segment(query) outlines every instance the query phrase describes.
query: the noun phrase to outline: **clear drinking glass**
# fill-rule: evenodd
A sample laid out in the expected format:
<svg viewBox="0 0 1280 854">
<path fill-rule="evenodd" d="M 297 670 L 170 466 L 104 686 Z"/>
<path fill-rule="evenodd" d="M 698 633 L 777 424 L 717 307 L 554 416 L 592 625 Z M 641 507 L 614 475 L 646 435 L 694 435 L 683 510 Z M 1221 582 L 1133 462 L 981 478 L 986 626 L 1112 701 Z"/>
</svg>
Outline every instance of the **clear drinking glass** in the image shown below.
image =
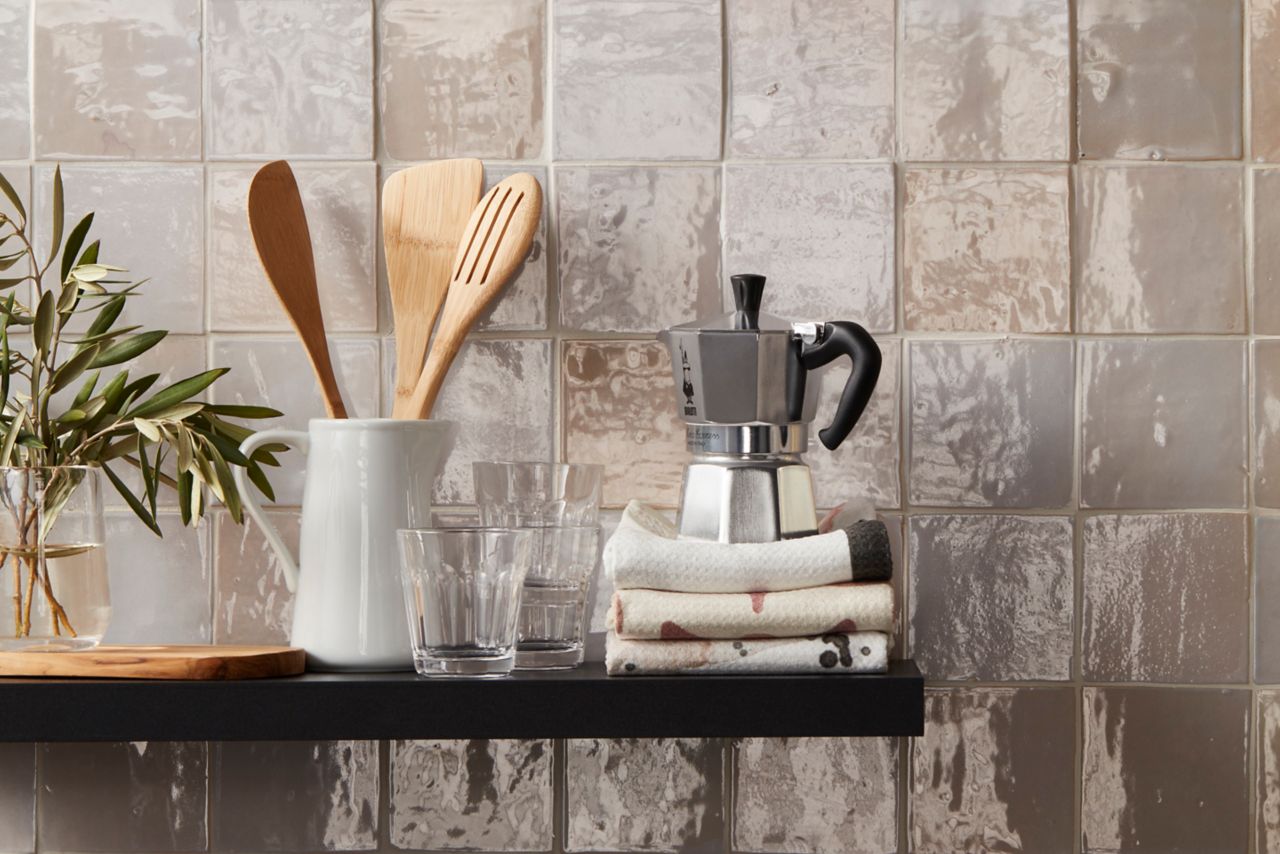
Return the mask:
<svg viewBox="0 0 1280 854">
<path fill-rule="evenodd" d="M 584 655 L 585 614 L 587 590 L 599 556 L 600 525 L 576 526 L 551 526 L 531 528 L 533 540 L 531 565 L 523 586 L 515 664 L 517 669 L 556 669 L 573 668 L 582 662 Z"/>
<path fill-rule="evenodd" d="M 528 462 L 474 462 L 473 467 L 475 493 L 481 524 L 507 527 L 593 524 L 597 522 L 601 496 L 603 466 L 595 464 Z"/>
<path fill-rule="evenodd" d="M 530 567 L 534 537 L 529 529 L 480 527 L 399 530 L 406 611 L 417 672 L 424 676 L 504 676 L 513 668 L 522 584 Z"/>
</svg>

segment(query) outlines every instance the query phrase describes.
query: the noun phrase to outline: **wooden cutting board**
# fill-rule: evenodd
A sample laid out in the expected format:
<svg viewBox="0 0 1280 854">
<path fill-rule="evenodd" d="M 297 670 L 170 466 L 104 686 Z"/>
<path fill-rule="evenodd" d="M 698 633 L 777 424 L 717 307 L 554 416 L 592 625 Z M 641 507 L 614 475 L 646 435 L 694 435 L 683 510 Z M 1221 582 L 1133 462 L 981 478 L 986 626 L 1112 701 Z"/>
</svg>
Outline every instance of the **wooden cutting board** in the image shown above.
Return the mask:
<svg viewBox="0 0 1280 854">
<path fill-rule="evenodd" d="M 190 645 L 116 646 L 104 645 L 92 649 L 76 651 L 0 651 L 0 677 L 69 677 L 168 680 L 229 680 L 289 676 L 303 673 L 305 666 L 304 649 L 278 646 L 228 646 Z"/>
</svg>

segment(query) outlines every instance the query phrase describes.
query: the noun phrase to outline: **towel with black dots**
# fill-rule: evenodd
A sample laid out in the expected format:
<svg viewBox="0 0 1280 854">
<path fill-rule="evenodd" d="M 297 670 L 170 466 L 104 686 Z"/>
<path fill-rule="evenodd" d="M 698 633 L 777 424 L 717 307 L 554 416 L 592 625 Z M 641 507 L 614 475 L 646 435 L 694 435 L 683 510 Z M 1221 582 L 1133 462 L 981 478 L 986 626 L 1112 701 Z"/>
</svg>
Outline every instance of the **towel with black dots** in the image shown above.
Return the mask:
<svg viewBox="0 0 1280 854">
<path fill-rule="evenodd" d="M 747 673 L 770 674 L 827 674 L 882 673 L 888 670 L 888 636 L 881 632 L 862 632 L 791 638 L 728 640 L 627 640 L 610 631 L 606 639 L 606 669 L 610 676 Z"/>
</svg>

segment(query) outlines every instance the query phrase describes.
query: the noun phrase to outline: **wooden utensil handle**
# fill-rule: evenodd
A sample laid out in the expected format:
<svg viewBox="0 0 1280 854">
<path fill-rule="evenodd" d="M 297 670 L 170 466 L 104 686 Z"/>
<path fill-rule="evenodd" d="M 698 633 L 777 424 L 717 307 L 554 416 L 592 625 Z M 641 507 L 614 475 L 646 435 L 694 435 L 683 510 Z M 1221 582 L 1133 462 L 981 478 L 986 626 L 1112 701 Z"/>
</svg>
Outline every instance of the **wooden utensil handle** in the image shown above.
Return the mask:
<svg viewBox="0 0 1280 854">
<path fill-rule="evenodd" d="M 464 335 L 449 335 L 445 330 L 438 330 L 437 335 L 444 331 L 444 337 L 438 337 L 433 343 L 428 354 L 427 360 L 409 401 L 407 409 L 417 418 L 424 419 L 429 417 L 451 365 L 461 348 Z"/>
</svg>

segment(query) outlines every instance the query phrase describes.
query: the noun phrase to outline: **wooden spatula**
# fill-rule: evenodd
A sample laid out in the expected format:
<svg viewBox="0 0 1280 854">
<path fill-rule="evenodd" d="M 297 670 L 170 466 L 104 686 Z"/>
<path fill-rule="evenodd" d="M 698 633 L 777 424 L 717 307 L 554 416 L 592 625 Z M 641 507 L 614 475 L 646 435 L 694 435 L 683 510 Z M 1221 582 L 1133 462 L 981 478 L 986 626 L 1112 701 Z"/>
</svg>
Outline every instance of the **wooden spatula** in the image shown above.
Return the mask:
<svg viewBox="0 0 1280 854">
<path fill-rule="evenodd" d="M 383 235 L 395 329 L 396 362 L 393 418 L 414 418 L 408 403 L 422 370 L 430 335 L 445 297 L 452 275 L 452 263 L 470 215 L 480 197 L 483 184 L 483 165 L 479 159 L 453 159 L 418 165 L 399 172 L 388 178 L 383 187 Z"/>
<path fill-rule="evenodd" d="M 299 335 L 320 385 L 327 414 L 332 418 L 347 418 L 346 412 L 330 359 L 318 293 L 312 246 L 305 213 L 293 172 L 285 161 L 276 161 L 263 166 L 255 175 L 249 189 L 248 216 L 260 260 L 283 307 Z"/>
<path fill-rule="evenodd" d="M 412 414 L 420 418 L 428 417 L 447 373 L 468 332 L 482 311 L 497 297 L 508 280 L 525 260 L 537 230 L 542 204 L 542 192 L 536 179 L 526 172 L 507 177 L 491 189 L 473 210 L 453 263 L 453 273 L 438 326 L 427 360 L 408 405 Z"/>
</svg>

